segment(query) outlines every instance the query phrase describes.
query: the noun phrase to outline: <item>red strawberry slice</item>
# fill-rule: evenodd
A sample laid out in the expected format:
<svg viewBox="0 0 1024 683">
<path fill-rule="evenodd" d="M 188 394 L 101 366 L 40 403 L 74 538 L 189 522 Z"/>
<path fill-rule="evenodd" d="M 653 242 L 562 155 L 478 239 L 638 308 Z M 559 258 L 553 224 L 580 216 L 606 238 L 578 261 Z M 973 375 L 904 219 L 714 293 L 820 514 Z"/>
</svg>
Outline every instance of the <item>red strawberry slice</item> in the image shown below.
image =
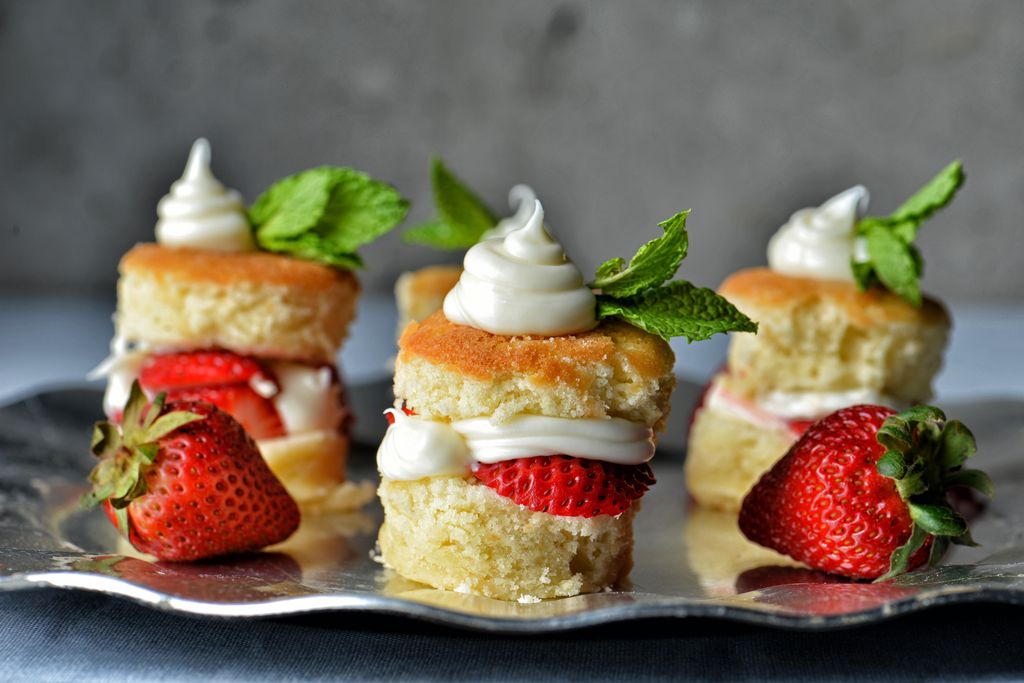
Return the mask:
<svg viewBox="0 0 1024 683">
<path fill-rule="evenodd" d="M 615 516 L 623 513 L 655 483 L 655 478 L 648 464 L 634 465 L 622 465 L 562 455 L 521 458 L 492 464 L 476 463 L 472 472 L 476 478 L 499 494 L 534 511 L 564 516 L 592 517 L 604 514 Z"/>
<path fill-rule="evenodd" d="M 203 350 L 155 355 L 147 358 L 141 369 L 139 379 L 143 388 L 151 393 L 173 389 L 206 387 L 249 382 L 254 379 L 276 383 L 271 372 L 255 359 L 221 350 Z"/>
<path fill-rule="evenodd" d="M 416 411 L 404 405 L 400 408 L 405 415 L 412 416 L 416 415 Z M 385 413 L 385 417 L 389 425 L 393 425 L 395 421 L 394 414 L 390 413 Z"/>
<path fill-rule="evenodd" d="M 252 438 L 258 440 L 269 439 L 284 436 L 286 432 L 280 417 L 272 401 L 255 392 L 247 383 L 213 387 L 173 389 L 167 392 L 167 401 L 203 401 L 214 405 L 228 413 L 238 421 Z"/>
</svg>

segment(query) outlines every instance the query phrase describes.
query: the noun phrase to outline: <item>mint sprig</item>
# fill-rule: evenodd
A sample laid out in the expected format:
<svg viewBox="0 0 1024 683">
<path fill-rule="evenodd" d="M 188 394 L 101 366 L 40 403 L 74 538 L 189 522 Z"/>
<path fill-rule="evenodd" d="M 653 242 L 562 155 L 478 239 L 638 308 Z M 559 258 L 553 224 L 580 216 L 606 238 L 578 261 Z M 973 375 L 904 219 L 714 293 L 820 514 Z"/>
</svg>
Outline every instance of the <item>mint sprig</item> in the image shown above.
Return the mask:
<svg viewBox="0 0 1024 683">
<path fill-rule="evenodd" d="M 277 181 L 261 195 L 249 210 L 257 244 L 264 250 L 285 254 L 342 268 L 360 268 L 363 264 L 356 250 L 391 230 L 404 219 L 410 204 L 394 187 L 351 168 L 323 166 L 304 171 Z"/>
<path fill-rule="evenodd" d="M 445 250 L 456 250 L 469 248 L 479 242 L 483 235 L 497 224 L 498 220 L 486 204 L 446 167 L 439 157 L 432 159 L 431 180 L 437 215 L 435 219 L 411 228 L 402 236 L 405 241 Z"/>
<path fill-rule="evenodd" d="M 874 216 L 862 218 L 857 224 L 857 234 L 864 238 L 867 248 L 868 262 L 852 262 L 854 277 L 861 290 L 866 290 L 877 282 L 916 306 L 922 303 L 919 281 L 923 273 L 923 260 L 913 242 L 921 225 L 934 213 L 948 204 L 962 185 L 965 178 L 961 162 L 956 159 L 888 216 L 882 217 Z"/>
<path fill-rule="evenodd" d="M 596 279 L 589 285 L 597 291 L 598 318 L 618 317 L 648 332 L 668 340 L 673 337 L 684 337 L 690 342 L 706 340 L 714 334 L 732 331 L 756 332 L 758 326 L 726 299 L 712 290 L 698 287 L 684 280 L 671 281 L 688 251 L 688 236 L 685 225 L 690 210 L 676 214 L 659 224 L 665 231 L 663 235 L 643 245 L 626 265 L 625 259 L 617 258 L 604 262 L 597 270 Z"/>
</svg>

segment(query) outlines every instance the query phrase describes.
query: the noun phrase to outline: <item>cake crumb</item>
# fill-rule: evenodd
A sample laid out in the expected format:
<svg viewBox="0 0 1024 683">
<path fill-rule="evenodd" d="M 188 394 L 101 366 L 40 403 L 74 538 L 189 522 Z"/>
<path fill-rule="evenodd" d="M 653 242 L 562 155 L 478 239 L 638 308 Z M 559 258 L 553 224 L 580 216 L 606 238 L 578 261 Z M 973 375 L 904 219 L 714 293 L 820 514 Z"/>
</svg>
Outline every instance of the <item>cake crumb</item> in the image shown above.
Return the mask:
<svg viewBox="0 0 1024 683">
<path fill-rule="evenodd" d="M 535 596 L 529 595 L 522 595 L 517 598 L 517 602 L 521 604 L 532 604 L 541 602 L 541 598 Z"/>
<path fill-rule="evenodd" d="M 464 581 L 455 587 L 453 590 L 458 593 L 465 594 L 471 594 L 471 589 L 468 581 Z"/>
</svg>

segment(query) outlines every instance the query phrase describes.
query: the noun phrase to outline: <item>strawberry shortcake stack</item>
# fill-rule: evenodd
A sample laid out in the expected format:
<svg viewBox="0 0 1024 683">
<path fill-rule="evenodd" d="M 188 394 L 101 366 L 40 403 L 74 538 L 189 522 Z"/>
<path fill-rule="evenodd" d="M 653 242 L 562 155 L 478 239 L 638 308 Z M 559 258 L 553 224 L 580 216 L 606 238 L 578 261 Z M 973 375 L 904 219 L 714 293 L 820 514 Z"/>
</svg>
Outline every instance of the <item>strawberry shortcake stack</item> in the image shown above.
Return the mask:
<svg viewBox="0 0 1024 683">
<path fill-rule="evenodd" d="M 238 193 L 227 189 L 211 174 L 209 144 L 203 139 L 194 144 L 183 176 L 158 204 L 157 242 L 137 245 L 121 258 L 113 354 L 94 374 L 108 377 L 104 408 L 115 420 L 135 379 L 150 397 L 164 391 L 168 401 L 202 401 L 216 405 L 236 418 L 255 441 L 266 462 L 296 500 L 304 506 L 345 506 L 340 495 L 345 478 L 350 414 L 335 359 L 355 313 L 359 284 L 349 265 L 358 264 L 354 253 L 347 260 L 308 236 L 315 231 L 321 236 L 352 229 L 316 217 L 316 202 L 342 201 L 354 185 L 392 189 L 350 169 L 319 167 L 278 182 L 247 212 Z M 404 199 L 399 209 L 390 220 L 395 225 L 404 213 Z M 294 237 L 294 249 L 281 235 Z"/>
<path fill-rule="evenodd" d="M 920 223 L 950 200 L 964 178 L 959 162 L 954 162 L 888 217 L 862 217 L 868 201 L 867 190 L 859 185 L 833 197 L 820 207 L 798 210 L 768 243 L 768 268 L 745 269 L 729 277 L 718 290 L 760 324 L 759 335 L 738 335 L 731 340 L 727 366 L 713 378 L 695 414 L 690 433 L 686 465 L 687 483 L 691 495 L 702 505 L 737 511 L 744 496 L 756 482 L 816 420 L 848 405 L 871 403 L 901 409 L 930 400 L 933 380 L 941 366 L 950 327 L 950 318 L 941 303 L 921 295 L 918 283 L 923 264 L 913 241 Z"/>
<path fill-rule="evenodd" d="M 468 251 L 462 276 L 437 313 L 404 329 L 395 368 L 396 407 L 387 411 L 391 424 L 377 453 L 385 520 L 378 537 L 382 560 L 404 577 L 439 588 L 525 602 L 600 590 L 617 585 L 632 568 L 633 519 L 654 477 L 648 463 L 655 451 L 655 434 L 665 423 L 674 386 L 674 357 L 666 339 L 673 334 L 651 308 L 655 299 L 677 295 L 662 284 L 674 274 L 685 251 L 684 213 L 676 217 L 663 237 L 645 246 L 627 269 L 621 258 L 605 264 L 589 286 L 544 226 L 542 205 L 534 199 L 528 220 L 505 236 L 486 239 Z"/>
</svg>

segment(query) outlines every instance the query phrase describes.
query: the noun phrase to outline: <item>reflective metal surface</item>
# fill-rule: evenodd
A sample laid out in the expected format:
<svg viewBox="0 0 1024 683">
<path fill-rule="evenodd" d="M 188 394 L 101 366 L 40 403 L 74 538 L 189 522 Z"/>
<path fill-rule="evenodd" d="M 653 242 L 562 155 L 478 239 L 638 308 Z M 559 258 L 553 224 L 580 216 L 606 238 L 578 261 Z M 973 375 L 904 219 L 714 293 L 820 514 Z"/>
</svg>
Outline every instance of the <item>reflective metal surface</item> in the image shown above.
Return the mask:
<svg viewBox="0 0 1024 683">
<path fill-rule="evenodd" d="M 462 627 L 497 632 L 548 631 L 643 618 L 705 616 L 798 628 L 824 628 L 862 623 L 939 604 L 970 601 L 1024 603 L 1024 403 L 1001 401 L 947 407 L 947 412 L 972 426 L 981 443 L 978 464 L 989 470 L 997 484 L 997 499 L 986 509 L 975 509 L 974 534 L 982 548 L 955 550 L 942 568 L 908 575 L 886 584 L 843 583 L 804 569 L 742 539 L 732 516 L 694 507 L 685 496 L 681 467 L 680 430 L 696 394 L 696 387 L 684 387 L 676 406 L 674 425 L 654 463 L 659 483 L 647 497 L 636 523 L 635 565 L 630 584 L 612 592 L 530 604 L 511 603 L 437 590 L 402 579 L 370 559 L 382 511 L 374 504 L 360 512 L 307 518 L 294 538 L 266 552 L 221 562 L 185 564 L 152 562 L 131 553 L 98 511 L 83 512 L 76 507 L 91 460 L 87 446 L 91 423 L 99 416 L 100 392 L 88 388 L 45 392 L 0 409 L 0 590 L 47 586 L 99 591 L 175 612 L 236 618 L 336 611 L 339 619 L 356 620 L 361 612 L 396 614 Z M 352 479 L 372 479 L 375 442 L 385 426 L 378 412 L 388 401 L 387 385 L 374 385 L 351 390 L 360 423 L 350 471 Z"/>
</svg>

